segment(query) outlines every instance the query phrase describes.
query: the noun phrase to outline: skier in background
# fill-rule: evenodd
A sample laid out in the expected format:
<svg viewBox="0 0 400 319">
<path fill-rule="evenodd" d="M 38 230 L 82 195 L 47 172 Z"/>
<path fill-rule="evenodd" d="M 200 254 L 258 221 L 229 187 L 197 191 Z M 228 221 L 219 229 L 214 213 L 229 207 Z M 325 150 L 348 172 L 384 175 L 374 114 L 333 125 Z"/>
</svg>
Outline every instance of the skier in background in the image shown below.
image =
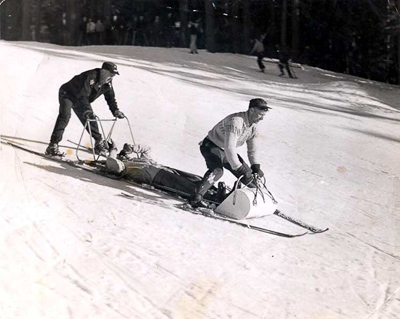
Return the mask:
<svg viewBox="0 0 400 319">
<path fill-rule="evenodd" d="M 280 70 L 281 74 L 280 72 L 279 76 L 283 76 L 284 74 L 284 70 L 285 68 L 290 78 L 294 78 L 294 77 L 291 72 L 289 63 L 290 59 L 290 56 L 289 51 L 286 46 L 282 46 L 279 50 L 279 61 L 278 66 Z"/>
<path fill-rule="evenodd" d="M 45 152 L 46 155 L 55 156 L 64 156 L 59 150 L 58 144 L 62 140 L 63 134 L 69 122 L 71 115 L 71 108 L 84 126 L 88 118 L 95 119 L 94 113 L 90 103 L 97 99 L 100 95 L 104 95 L 110 110 L 115 117 L 124 119 L 124 115 L 118 108 L 112 84 L 112 78 L 117 74 L 119 75 L 116 64 L 109 62 L 104 62 L 101 68 L 92 69 L 75 76 L 68 82 L 62 85 L 59 90 L 59 113 L 51 137 L 50 142 Z M 95 153 L 100 154 L 107 145 L 100 134 L 97 122 L 91 120 L 90 125 L 92 136 L 95 140 Z M 89 132 L 89 125 L 86 130 Z"/>
<path fill-rule="evenodd" d="M 189 23 L 190 39 L 190 53 L 193 54 L 198 54 L 197 47 L 197 39 L 198 27 L 198 23 L 192 22 Z"/>
<path fill-rule="evenodd" d="M 169 12 L 166 18 L 163 22 L 164 26 L 163 32 L 163 36 L 165 41 L 165 46 L 169 48 L 173 46 L 173 41 L 174 35 L 173 35 L 175 27 L 175 20 L 171 12 Z"/>
<path fill-rule="evenodd" d="M 250 53 L 251 56 L 254 53 L 256 53 L 257 57 L 257 62 L 261 72 L 264 72 L 265 66 L 262 61 L 264 57 L 264 46 L 263 41 L 265 37 L 264 33 L 263 35 L 262 35 L 258 38 L 255 39 L 255 42 L 253 48 Z"/>
<path fill-rule="evenodd" d="M 87 44 L 90 45 L 94 45 L 95 43 L 96 24 L 91 18 L 89 18 L 86 26 Z"/>
<path fill-rule="evenodd" d="M 87 17 L 85 16 L 81 18 L 83 19 L 82 20 L 79 25 L 79 29 L 78 46 L 88 45 L 87 44 L 86 28 L 87 26 Z"/>
<path fill-rule="evenodd" d="M 205 160 L 208 169 L 203 178 L 201 184 L 192 195 L 190 202 L 193 207 L 208 207 L 207 203 L 203 201 L 203 197 L 213 184 L 221 178 L 223 174 L 223 168 L 227 169 L 234 174 L 237 178 L 242 177 L 241 181 L 246 185 L 250 185 L 253 179 L 253 174 L 258 174 L 259 178 L 265 176 L 260 168 L 260 164 L 257 155 L 258 148 L 257 143 L 258 138 L 257 123 L 262 120 L 270 108 L 265 100 L 258 98 L 250 100 L 247 112 L 240 112 L 229 115 L 218 123 L 209 131 L 207 136 L 200 144 L 200 150 Z M 247 152 L 251 167 L 248 166 L 237 152 L 237 148 L 245 143 L 247 144 Z"/>
</svg>

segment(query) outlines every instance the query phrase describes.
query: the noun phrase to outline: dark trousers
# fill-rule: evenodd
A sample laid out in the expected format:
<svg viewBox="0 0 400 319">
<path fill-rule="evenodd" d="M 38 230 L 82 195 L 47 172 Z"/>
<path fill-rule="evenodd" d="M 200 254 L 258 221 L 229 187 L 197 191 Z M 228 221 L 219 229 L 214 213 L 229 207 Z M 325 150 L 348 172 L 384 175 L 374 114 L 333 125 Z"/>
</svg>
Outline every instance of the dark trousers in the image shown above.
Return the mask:
<svg viewBox="0 0 400 319">
<path fill-rule="evenodd" d="M 160 169 L 156 175 L 153 180 L 152 185 L 158 188 L 171 191 L 176 193 L 184 197 L 188 197 L 195 192 L 198 186 L 201 181 L 201 178 L 197 176 L 177 170 L 173 170 L 173 172 L 164 169 Z"/>
<path fill-rule="evenodd" d="M 83 114 L 88 110 L 79 106 L 79 104 L 74 104 L 66 95 L 65 91 L 60 89 L 59 94 L 59 114 L 56 121 L 51 137 L 50 142 L 58 144 L 62 139 L 64 131 L 68 124 L 71 116 L 71 108 L 84 126 L 86 122 L 86 118 Z M 100 141 L 102 138 L 101 134 L 100 134 L 97 122 L 90 122 L 90 125 L 92 136 L 96 141 Z M 89 134 L 89 126 L 86 127 Z"/>
<path fill-rule="evenodd" d="M 205 159 L 208 170 L 207 174 L 211 172 L 217 168 L 226 169 L 230 171 L 235 177 L 239 178 L 241 175 L 237 170 L 233 170 L 226 157 L 225 151 L 220 148 L 207 138 L 205 138 L 200 146 L 200 150 L 202 154 Z M 241 156 L 238 153 L 238 159 L 246 168 L 250 169 Z"/>
<path fill-rule="evenodd" d="M 263 60 L 264 55 L 263 53 L 259 53 L 257 56 L 257 62 L 260 69 L 260 70 L 264 70 L 265 69 L 265 65 L 264 65 L 262 60 Z"/>
<path fill-rule="evenodd" d="M 205 138 L 202 143 L 200 147 L 200 151 L 205 159 L 208 170 L 205 174 L 203 178 L 201 183 L 196 191 L 200 194 L 204 196 L 207 191 L 212 187 L 213 183 L 219 180 L 222 176 L 222 174 L 217 174 L 215 170 L 220 169 L 223 173 L 223 168 L 228 170 L 238 179 L 241 175 L 237 170 L 233 170 L 226 157 L 226 154 L 224 150 L 220 148 L 207 138 Z M 238 158 L 242 165 L 246 167 L 249 171 L 250 170 L 249 166 L 245 163 L 241 156 L 238 153 Z M 252 188 L 257 187 L 252 182 L 247 186 Z M 215 172 L 214 174 L 215 178 L 210 181 L 209 177 L 213 174 L 214 170 Z"/>
<path fill-rule="evenodd" d="M 289 77 L 292 78 L 293 78 L 293 76 L 290 69 L 289 62 L 284 63 L 280 61 L 278 65 L 282 75 L 283 73 L 284 75 L 284 70 L 285 68 L 287 72 Z"/>
</svg>

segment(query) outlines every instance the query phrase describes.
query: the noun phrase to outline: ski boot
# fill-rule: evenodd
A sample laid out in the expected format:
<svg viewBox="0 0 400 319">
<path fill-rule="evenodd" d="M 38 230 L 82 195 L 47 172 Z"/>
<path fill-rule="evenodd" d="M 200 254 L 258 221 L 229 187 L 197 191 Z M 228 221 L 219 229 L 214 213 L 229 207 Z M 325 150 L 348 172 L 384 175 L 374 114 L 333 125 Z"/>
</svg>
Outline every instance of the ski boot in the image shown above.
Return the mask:
<svg viewBox="0 0 400 319">
<path fill-rule="evenodd" d="M 65 156 L 65 154 L 60 152 L 59 149 L 58 144 L 56 143 L 50 143 L 46 149 L 45 154 L 45 155 L 52 156 L 61 157 Z"/>
</svg>

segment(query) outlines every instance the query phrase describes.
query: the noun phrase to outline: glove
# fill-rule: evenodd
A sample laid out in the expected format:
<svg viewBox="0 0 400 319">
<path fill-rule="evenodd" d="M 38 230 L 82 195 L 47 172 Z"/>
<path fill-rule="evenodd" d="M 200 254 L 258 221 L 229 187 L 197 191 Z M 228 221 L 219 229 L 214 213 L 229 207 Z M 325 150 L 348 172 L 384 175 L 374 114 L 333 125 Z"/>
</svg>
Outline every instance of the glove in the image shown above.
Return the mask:
<svg viewBox="0 0 400 319">
<path fill-rule="evenodd" d="M 248 184 L 253 180 L 253 178 L 251 170 L 246 166 L 242 165 L 235 171 L 238 173 L 239 177 L 242 176 L 244 176 L 241 178 L 241 182 L 247 185 Z"/>
<path fill-rule="evenodd" d="M 257 174 L 258 176 L 262 178 L 264 175 L 263 171 L 260 168 L 260 164 L 253 164 L 252 166 L 251 164 L 251 169 L 253 174 Z"/>
<path fill-rule="evenodd" d="M 116 118 L 122 119 L 126 116 L 119 110 L 116 110 L 113 114 Z"/>
<path fill-rule="evenodd" d="M 88 110 L 83 113 L 84 118 L 89 119 L 96 119 L 96 116 L 92 110 Z"/>
</svg>

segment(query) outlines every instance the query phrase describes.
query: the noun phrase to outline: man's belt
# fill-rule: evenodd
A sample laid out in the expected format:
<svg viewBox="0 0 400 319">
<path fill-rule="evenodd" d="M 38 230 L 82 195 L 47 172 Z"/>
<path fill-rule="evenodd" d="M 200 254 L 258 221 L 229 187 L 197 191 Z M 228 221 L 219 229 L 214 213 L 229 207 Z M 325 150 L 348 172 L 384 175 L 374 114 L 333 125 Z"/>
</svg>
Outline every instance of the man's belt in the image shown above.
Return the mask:
<svg viewBox="0 0 400 319">
<path fill-rule="evenodd" d="M 223 149 L 218 146 L 207 137 L 205 137 L 203 141 L 202 140 L 201 145 L 205 147 L 206 148 L 218 148 L 222 150 Z"/>
</svg>

